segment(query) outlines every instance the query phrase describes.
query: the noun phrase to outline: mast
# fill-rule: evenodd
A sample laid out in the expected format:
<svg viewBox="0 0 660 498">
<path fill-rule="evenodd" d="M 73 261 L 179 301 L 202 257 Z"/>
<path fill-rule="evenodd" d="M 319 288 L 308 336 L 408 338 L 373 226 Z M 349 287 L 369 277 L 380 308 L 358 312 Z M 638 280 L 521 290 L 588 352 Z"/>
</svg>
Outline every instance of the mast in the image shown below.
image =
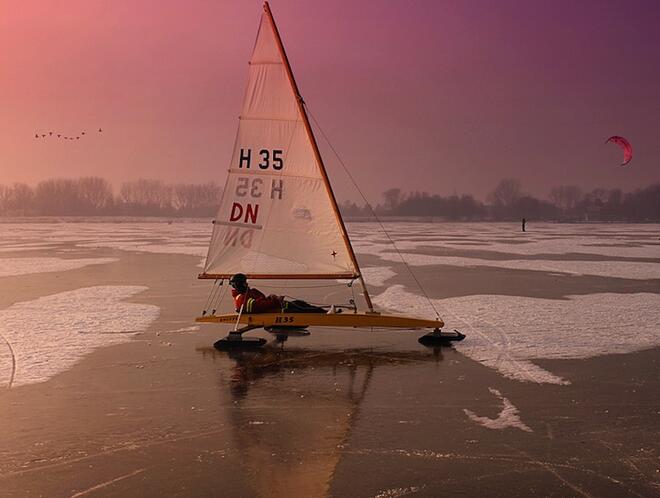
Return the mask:
<svg viewBox="0 0 660 498">
<path fill-rule="evenodd" d="M 373 305 L 364 280 L 356 257 L 346 230 L 345 225 L 341 216 L 334 193 L 330 184 L 328 176 L 305 108 L 305 104 L 300 93 L 296 82 L 278 30 L 268 3 L 266 0 L 263 7 L 268 17 L 276 39 L 278 48 L 286 69 L 287 75 L 295 95 L 296 101 L 303 120 L 306 132 L 311 143 L 314 154 L 327 192 L 334 212 L 341 229 L 342 236 L 352 262 L 354 266 L 357 270 L 357 274 L 363 289 L 363 295 L 370 311 L 374 310 Z"/>
</svg>

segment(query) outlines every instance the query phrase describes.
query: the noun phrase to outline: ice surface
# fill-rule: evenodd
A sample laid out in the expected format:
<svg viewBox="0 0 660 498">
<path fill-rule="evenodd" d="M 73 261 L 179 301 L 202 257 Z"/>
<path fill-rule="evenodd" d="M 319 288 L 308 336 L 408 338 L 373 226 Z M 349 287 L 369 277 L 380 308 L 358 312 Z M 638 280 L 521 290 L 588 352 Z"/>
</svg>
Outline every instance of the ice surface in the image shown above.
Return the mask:
<svg viewBox="0 0 660 498">
<path fill-rule="evenodd" d="M 10 241 L 13 245 L 25 250 L 31 247 L 35 249 L 46 249 L 54 243 L 74 243 L 79 249 L 90 249 L 107 248 L 128 251 L 167 254 L 179 254 L 197 256 L 201 258 L 206 256 L 211 230 L 207 224 L 190 222 L 169 225 L 162 223 L 74 223 L 54 224 L 32 223 L 5 225 L 0 225 L 2 240 Z M 5 250 L 0 245 L 0 251 Z"/>
<path fill-rule="evenodd" d="M 587 296 L 573 296 L 565 300 L 536 299 L 527 297 L 476 295 L 435 301 L 449 328 L 457 328 L 468 334 L 466 340 L 456 345 L 462 352 L 509 377 L 526 381 L 564 384 L 568 381 L 536 365 L 534 360 L 541 358 L 582 358 L 601 354 L 630 352 L 658 345 L 660 297 L 653 294 L 595 294 Z M 431 265 L 440 264 L 464 267 L 482 266 L 637 279 L 660 278 L 660 263 L 606 260 L 609 256 L 660 259 L 660 225 L 583 224 L 577 225 L 529 223 L 529 232 L 521 233 L 517 223 L 402 223 L 386 223 L 387 231 L 412 266 L 428 267 L 416 271 L 432 271 Z M 0 224 L 0 251 L 17 250 L 67 251 L 73 248 L 86 255 L 101 248 L 147 253 L 182 254 L 205 257 L 212 229 L 211 223 L 146 221 L 124 223 L 91 221 L 79 223 L 34 223 Z M 387 237 L 375 223 L 348 224 L 351 240 L 360 256 L 379 256 L 381 261 L 366 260 L 377 266 L 363 269 L 366 281 L 378 287 L 390 285 L 400 261 Z M 63 271 L 88 265 L 115 262 L 114 258 L 63 259 L 54 257 L 34 258 L 0 258 L 0 276 L 49 271 Z M 421 296 L 395 284 L 376 299 L 377 304 L 408 314 L 425 314 L 429 309 Z M 27 334 L 31 348 L 36 348 L 40 356 L 40 344 L 29 333 L 34 321 L 31 317 L 15 329 Z M 49 308 L 56 301 L 41 303 L 44 316 L 68 316 L 69 308 Z M 454 256 L 413 254 L 417 250 L 434 253 L 439 247 L 466 251 Z M 505 259 L 494 260 L 470 256 L 477 249 L 500 252 Z M 568 253 L 599 255 L 604 261 L 576 261 Z M 515 255 L 544 255 L 564 255 L 557 261 L 546 258 L 531 261 Z M 6 366 L 9 352 L 0 336 L 0 367 Z M 110 334 L 101 340 L 126 340 L 127 334 L 114 337 Z M 89 347 L 81 343 L 85 351 L 105 342 L 93 340 Z M 2 334 L 7 334 L 4 314 L 0 325 Z M 40 328 L 47 330 L 46 317 L 44 321 Z M 129 304 L 116 302 L 117 308 Z"/>
<path fill-rule="evenodd" d="M 32 223 L 0 224 L 0 240 L 15 243 L 75 243 L 95 245 L 101 247 L 108 243 L 127 242 L 126 246 L 135 245 L 140 242 L 144 242 L 159 245 L 191 245 L 208 246 L 212 229 L 211 224 L 194 222 L 183 222 L 170 225 L 160 222 L 80 222 L 78 223 Z"/>
<path fill-rule="evenodd" d="M 500 224 L 469 224 L 463 225 L 441 224 L 410 224 L 403 226 L 396 224 L 387 227 L 397 249 L 376 226 L 369 230 L 363 226 L 354 228 L 353 244 L 357 253 L 379 257 L 383 261 L 401 263 L 403 257 L 407 264 L 414 266 L 445 265 L 464 267 L 484 266 L 502 268 L 633 279 L 660 279 L 660 263 L 615 260 L 607 261 L 588 261 L 572 258 L 571 254 L 594 255 L 605 259 L 609 257 L 648 258 L 660 258 L 660 245 L 657 240 L 660 229 L 640 229 L 635 225 L 601 226 L 586 225 L 570 226 L 545 224 L 539 229 L 542 233 L 532 234 L 511 232 L 511 227 Z M 448 247 L 454 250 L 465 249 L 466 256 L 445 256 L 414 253 L 410 250 L 432 250 Z M 501 254 L 502 259 L 486 259 L 478 257 L 470 257 L 470 252 L 475 250 L 475 241 L 480 241 L 479 248 Z M 557 255 L 565 254 L 565 260 L 543 259 L 542 255 Z M 538 256 L 542 259 L 533 260 L 516 258 L 515 255 Z M 445 238 L 441 241 L 437 240 L 440 235 Z"/>
<path fill-rule="evenodd" d="M 149 242 L 145 241 L 125 240 L 118 239 L 120 240 L 112 240 L 78 243 L 75 247 L 82 248 L 109 248 L 127 250 L 133 250 L 139 246 L 149 245 Z"/>
<path fill-rule="evenodd" d="M 209 249 L 204 246 L 173 244 L 155 244 L 144 241 L 130 241 L 120 242 L 109 240 L 107 241 L 99 241 L 76 244 L 77 247 L 86 248 L 109 248 L 127 251 L 155 253 L 160 254 L 178 254 L 205 257 Z"/>
<path fill-rule="evenodd" d="M 620 257 L 635 257 L 660 258 L 659 225 L 586 224 L 565 225 L 546 223 L 538 224 L 525 233 L 520 232 L 517 224 L 492 223 L 388 223 L 386 227 L 391 238 L 400 250 L 405 250 L 447 246 L 456 249 L 475 250 L 475 243 L 484 249 L 511 254 L 530 255 L 578 253 Z M 393 246 L 377 224 L 365 223 L 350 225 L 351 238 L 357 253 L 370 254 L 392 251 Z"/>
<path fill-rule="evenodd" d="M 656 258 L 660 252 L 660 247 L 652 245 L 647 246 L 619 245 L 598 245 L 598 241 L 602 243 L 602 238 L 569 236 L 565 238 L 557 238 L 538 240 L 533 240 L 523 243 L 513 243 L 493 241 L 483 248 L 493 251 L 525 255 L 560 254 L 576 253 L 618 257 L 622 256 Z M 459 248 L 463 245 L 465 249 L 474 249 L 474 245 L 457 243 L 450 244 L 452 248 Z M 417 246 L 427 246 L 430 244 L 420 241 Z"/>
<path fill-rule="evenodd" d="M 14 244 L 4 244 L 0 245 L 0 253 L 8 252 L 29 251 L 40 250 L 54 248 L 55 246 L 49 243 L 31 242 L 32 243 Z"/>
<path fill-rule="evenodd" d="M 495 419 L 479 416 L 470 410 L 464 409 L 464 413 L 473 421 L 487 428 L 501 430 L 510 427 L 517 428 L 527 432 L 533 432 L 528 426 L 521 421 L 518 409 L 505 397 L 497 389 L 489 388 L 490 392 L 501 400 L 503 407 L 501 411 Z"/>
<path fill-rule="evenodd" d="M 178 254 L 202 257 L 206 257 L 208 250 L 207 246 L 184 245 L 164 244 L 151 244 L 147 245 L 134 246 L 133 248 L 121 248 L 124 250 L 131 250 L 141 252 L 147 252 L 161 254 Z"/>
<path fill-rule="evenodd" d="M 569 274 L 574 275 L 588 275 L 606 277 L 634 279 L 660 279 L 660 263 L 631 262 L 615 260 L 611 261 L 585 261 L 567 260 L 563 261 L 551 260 L 522 260 L 518 259 L 504 260 L 497 260 L 450 256 L 440 256 L 411 253 L 403 253 L 406 262 L 411 266 L 446 265 L 465 267 L 485 266 L 518 270 L 527 270 Z M 400 255 L 393 253 L 382 253 L 378 256 L 384 261 L 401 262 Z"/>
<path fill-rule="evenodd" d="M 0 277 L 39 273 L 64 271 L 82 268 L 86 266 L 112 263 L 119 260 L 115 258 L 93 258 L 71 259 L 65 259 L 54 257 L 29 257 L 25 258 L 0 258 Z"/>
<path fill-rule="evenodd" d="M 140 286 L 95 286 L 49 295 L 32 301 L 20 302 L 0 311 L 0 384 L 16 386 L 44 381 L 70 367 L 95 348 L 116 344 L 130 340 L 131 335 L 147 329 L 159 315 L 160 309 L 153 305 L 123 302 L 148 288 Z"/>
<path fill-rule="evenodd" d="M 633 352 L 660 346 L 660 295 L 647 293 L 627 294 L 604 293 L 570 297 L 565 300 L 557 300 L 515 296 L 477 295 L 437 300 L 433 301 L 449 329 L 456 328 L 467 334 L 467 339 L 456 344 L 456 348 L 473 359 L 499 371 L 507 377 L 530 382 L 564 384 L 569 382 L 536 365 L 532 360 L 545 358 L 556 359 L 576 359 L 608 354 Z M 407 291 L 400 285 L 394 285 L 373 299 L 378 306 L 398 312 L 420 316 L 434 317 L 427 302 L 418 295 Z"/>
</svg>

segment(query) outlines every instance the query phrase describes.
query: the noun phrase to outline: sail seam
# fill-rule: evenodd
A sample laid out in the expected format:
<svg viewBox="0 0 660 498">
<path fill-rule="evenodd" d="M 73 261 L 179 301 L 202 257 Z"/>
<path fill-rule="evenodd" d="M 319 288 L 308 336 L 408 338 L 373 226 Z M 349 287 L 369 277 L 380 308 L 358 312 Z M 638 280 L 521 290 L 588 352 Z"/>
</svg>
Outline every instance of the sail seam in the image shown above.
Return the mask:
<svg viewBox="0 0 660 498">
<path fill-rule="evenodd" d="M 292 178 L 296 178 L 314 180 L 321 182 L 323 181 L 322 178 L 317 177 L 313 176 L 278 173 L 271 173 L 260 171 L 252 171 L 234 168 L 227 171 L 230 173 L 245 175 L 256 175 L 260 177 Z"/>
<path fill-rule="evenodd" d="M 222 221 L 214 220 L 213 224 L 217 225 L 232 226 L 242 228 L 246 228 L 260 230 L 263 228 L 262 225 L 254 224 L 243 223 L 227 221 Z"/>
<path fill-rule="evenodd" d="M 297 118 L 291 118 L 269 117 L 252 117 L 239 115 L 239 120 L 260 121 L 272 121 L 295 122 L 302 124 L 302 120 Z"/>
</svg>

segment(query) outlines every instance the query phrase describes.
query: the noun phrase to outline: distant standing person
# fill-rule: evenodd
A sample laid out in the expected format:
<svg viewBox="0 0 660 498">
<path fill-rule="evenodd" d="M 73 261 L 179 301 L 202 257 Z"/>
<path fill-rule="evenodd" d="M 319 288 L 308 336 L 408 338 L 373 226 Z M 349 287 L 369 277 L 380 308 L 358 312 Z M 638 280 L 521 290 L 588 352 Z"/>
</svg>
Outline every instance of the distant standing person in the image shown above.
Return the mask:
<svg viewBox="0 0 660 498">
<path fill-rule="evenodd" d="M 526 219 L 524 218 L 522 218 L 522 232 L 523 232 L 527 231 L 525 230 L 526 224 Z"/>
</svg>

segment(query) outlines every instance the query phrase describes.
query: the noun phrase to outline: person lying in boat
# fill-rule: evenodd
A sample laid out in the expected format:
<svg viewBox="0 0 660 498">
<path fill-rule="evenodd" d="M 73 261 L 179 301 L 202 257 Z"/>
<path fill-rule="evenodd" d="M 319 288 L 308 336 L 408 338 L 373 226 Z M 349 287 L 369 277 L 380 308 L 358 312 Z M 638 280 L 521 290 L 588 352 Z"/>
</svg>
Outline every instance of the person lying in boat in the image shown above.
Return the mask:
<svg viewBox="0 0 660 498">
<path fill-rule="evenodd" d="M 278 296 L 273 294 L 266 296 L 259 290 L 248 286 L 246 275 L 239 273 L 232 276 L 229 283 L 232 288 L 231 294 L 234 299 L 236 312 L 251 313 L 278 313 L 282 312 L 293 313 L 326 313 L 325 309 L 308 303 L 302 300 L 289 300 L 282 296 Z"/>
</svg>

